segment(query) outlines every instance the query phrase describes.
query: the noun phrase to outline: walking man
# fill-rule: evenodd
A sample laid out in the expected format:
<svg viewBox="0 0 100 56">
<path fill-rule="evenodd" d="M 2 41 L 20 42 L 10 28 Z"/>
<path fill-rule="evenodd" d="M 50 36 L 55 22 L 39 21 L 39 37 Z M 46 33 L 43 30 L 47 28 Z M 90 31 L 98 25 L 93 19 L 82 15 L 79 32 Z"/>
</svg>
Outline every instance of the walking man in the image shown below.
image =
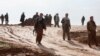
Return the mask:
<svg viewBox="0 0 100 56">
<path fill-rule="evenodd" d="M 65 40 L 65 36 L 67 33 L 68 40 L 72 40 L 70 38 L 70 31 L 71 27 L 70 20 L 68 17 L 68 13 L 66 13 L 64 18 L 62 19 L 61 23 L 62 23 L 63 35 L 63 40 Z"/>
<path fill-rule="evenodd" d="M 46 29 L 46 26 L 44 21 L 43 14 L 41 12 L 40 15 L 34 27 L 36 31 L 37 35 L 36 38 L 36 42 L 37 44 L 41 44 L 41 42 L 43 35 L 43 29 L 47 30 Z"/>
</svg>

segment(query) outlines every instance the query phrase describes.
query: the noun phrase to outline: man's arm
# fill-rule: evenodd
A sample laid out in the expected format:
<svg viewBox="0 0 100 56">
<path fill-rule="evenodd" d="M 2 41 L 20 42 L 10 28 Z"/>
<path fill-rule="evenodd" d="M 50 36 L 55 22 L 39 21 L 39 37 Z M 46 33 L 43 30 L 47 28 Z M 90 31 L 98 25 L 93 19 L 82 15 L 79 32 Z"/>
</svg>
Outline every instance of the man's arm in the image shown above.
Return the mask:
<svg viewBox="0 0 100 56">
<path fill-rule="evenodd" d="M 69 26 L 71 30 L 71 24 L 69 19 Z"/>
<path fill-rule="evenodd" d="M 87 31 L 89 32 L 90 31 L 89 22 L 87 24 Z"/>
<path fill-rule="evenodd" d="M 94 22 L 95 27 L 97 27 L 96 23 Z"/>
</svg>

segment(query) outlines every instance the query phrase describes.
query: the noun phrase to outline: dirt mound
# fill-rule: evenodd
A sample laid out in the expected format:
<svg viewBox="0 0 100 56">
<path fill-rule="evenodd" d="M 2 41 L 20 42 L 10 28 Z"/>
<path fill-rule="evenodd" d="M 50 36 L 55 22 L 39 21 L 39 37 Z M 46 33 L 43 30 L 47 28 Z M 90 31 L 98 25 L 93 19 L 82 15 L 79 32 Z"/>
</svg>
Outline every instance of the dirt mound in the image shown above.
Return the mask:
<svg viewBox="0 0 100 56">
<path fill-rule="evenodd" d="M 79 42 L 84 44 L 88 44 L 88 33 L 86 32 L 71 32 L 71 36 L 74 40 L 79 41 Z M 98 35 L 96 36 L 98 43 L 100 43 L 99 39 L 100 41 L 100 35 Z M 97 34 L 99 33 L 98 31 Z M 92 44 L 94 44 L 93 42 Z"/>
<path fill-rule="evenodd" d="M 0 56 L 5 56 L 9 55 L 14 56 L 12 55 L 21 56 L 56 56 L 56 55 L 42 51 L 43 52 L 33 51 L 31 49 L 21 48 L 10 48 L 8 49 L 1 49 L 0 52 Z"/>
</svg>

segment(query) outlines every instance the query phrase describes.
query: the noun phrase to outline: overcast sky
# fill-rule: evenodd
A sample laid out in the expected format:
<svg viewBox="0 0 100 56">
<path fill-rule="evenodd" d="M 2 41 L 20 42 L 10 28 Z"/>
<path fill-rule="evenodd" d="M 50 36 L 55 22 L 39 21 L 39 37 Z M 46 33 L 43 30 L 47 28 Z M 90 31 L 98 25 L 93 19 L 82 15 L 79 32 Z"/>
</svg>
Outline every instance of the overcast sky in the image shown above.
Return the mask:
<svg viewBox="0 0 100 56">
<path fill-rule="evenodd" d="M 40 12 L 44 13 L 45 16 L 46 13 L 51 14 L 54 16 L 56 13 L 59 13 L 60 19 L 62 19 L 62 16 L 63 18 L 65 13 L 69 13 L 69 17 L 71 20 L 71 24 L 74 25 L 81 25 L 81 21 L 80 21 L 83 15 L 87 18 L 86 19 L 85 25 L 86 23 L 89 19 L 90 16 L 94 16 L 94 18 L 97 24 L 100 25 L 100 0 L 0 0 L 0 15 L 2 14 L 6 14 L 7 11 L 9 13 L 10 23 L 17 24 L 15 23 L 19 23 L 20 17 L 22 12 L 25 12 L 26 18 L 32 17 L 35 13 L 36 12 Z"/>
</svg>

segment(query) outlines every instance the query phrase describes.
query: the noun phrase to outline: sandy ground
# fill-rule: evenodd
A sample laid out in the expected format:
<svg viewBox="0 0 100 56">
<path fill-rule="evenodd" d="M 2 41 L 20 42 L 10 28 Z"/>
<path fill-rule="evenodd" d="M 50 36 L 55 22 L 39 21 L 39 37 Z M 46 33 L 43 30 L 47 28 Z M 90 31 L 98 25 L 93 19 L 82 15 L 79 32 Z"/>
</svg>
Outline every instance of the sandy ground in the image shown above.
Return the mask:
<svg viewBox="0 0 100 56">
<path fill-rule="evenodd" d="M 80 43 L 74 40 L 68 41 L 66 37 L 66 41 L 63 41 L 62 36 L 62 30 L 61 26 L 60 28 L 55 27 L 57 28 L 53 27 L 48 27 L 46 31 L 44 31 L 45 36 L 43 36 L 42 45 L 37 45 L 35 41 L 36 37 L 36 34 L 33 34 L 33 27 L 31 26 L 27 26 L 23 27 L 19 26 L 0 26 L 0 41 L 4 42 L 12 46 L 13 47 L 20 47 L 18 48 L 22 47 L 31 49 L 31 50 L 40 52 L 43 51 L 51 53 L 56 55 L 63 56 L 100 56 L 100 48 L 98 47 L 93 46 L 95 47 L 93 48 L 89 48 L 88 45 Z M 86 31 L 86 27 L 84 26 L 72 26 L 71 31 L 71 32 L 75 32 L 80 31 L 80 32 L 82 31 Z M 100 26 L 99 28 L 98 26 L 97 31 L 100 30 Z"/>
</svg>

